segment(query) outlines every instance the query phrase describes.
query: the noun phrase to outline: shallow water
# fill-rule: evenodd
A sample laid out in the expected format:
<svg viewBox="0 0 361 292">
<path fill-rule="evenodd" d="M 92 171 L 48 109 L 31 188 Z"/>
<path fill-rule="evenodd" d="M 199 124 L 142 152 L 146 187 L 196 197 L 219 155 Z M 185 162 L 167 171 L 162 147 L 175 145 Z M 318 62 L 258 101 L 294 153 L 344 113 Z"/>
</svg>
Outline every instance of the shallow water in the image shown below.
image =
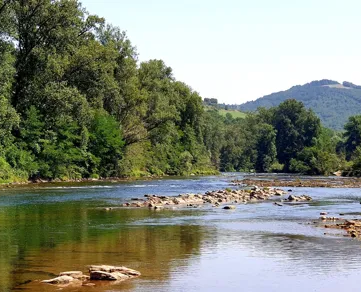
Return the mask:
<svg viewBox="0 0 361 292">
<path fill-rule="evenodd" d="M 361 271 L 360 241 L 344 238 L 342 233 L 335 231 L 325 235 L 326 230 L 309 224 L 318 218 L 321 211 L 328 211 L 331 217 L 345 212 L 345 218 L 361 218 L 361 189 L 292 188 L 294 195 L 308 194 L 313 197 L 313 201 L 306 204 L 291 204 L 280 207 L 268 202 L 240 205 L 234 210 L 206 207 L 191 209 L 154 211 L 146 209 L 116 209 L 105 211 L 104 206 L 115 206 L 128 199 L 146 194 L 175 195 L 182 193 L 197 193 L 229 187 L 233 175 L 180 179 L 171 179 L 105 184 L 101 183 L 89 185 L 77 184 L 50 184 L 35 188 L 15 189 L 0 193 L 0 291 L 58 291 L 57 287 L 39 283 L 42 279 L 48 279 L 63 271 L 72 270 L 86 271 L 86 266 L 92 264 L 124 265 L 142 272 L 141 278 L 113 285 L 109 284 L 95 287 L 65 288 L 61 291 L 220 291 L 322 291 L 357 290 Z"/>
</svg>

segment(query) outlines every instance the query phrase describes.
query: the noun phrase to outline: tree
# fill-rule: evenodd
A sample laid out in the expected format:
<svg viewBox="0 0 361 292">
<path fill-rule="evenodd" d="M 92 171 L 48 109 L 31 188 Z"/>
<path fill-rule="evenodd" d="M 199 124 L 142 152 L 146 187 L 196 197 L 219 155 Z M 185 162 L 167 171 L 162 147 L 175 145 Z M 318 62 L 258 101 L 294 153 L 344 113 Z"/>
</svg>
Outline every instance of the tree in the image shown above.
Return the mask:
<svg viewBox="0 0 361 292">
<path fill-rule="evenodd" d="M 98 174 L 103 177 L 120 176 L 120 161 L 122 157 L 124 142 L 121 134 L 121 130 L 118 122 L 105 111 L 96 111 L 90 128 L 89 145 L 89 150 L 93 156 L 93 161 L 94 165 L 92 170 L 92 174 Z"/>
<path fill-rule="evenodd" d="M 258 172 L 269 172 L 273 164 L 276 160 L 277 151 L 276 148 L 276 133 L 272 125 L 266 124 L 260 124 L 258 129 L 256 146 L 257 150 L 257 159 L 255 165 L 255 170 Z"/>
<path fill-rule="evenodd" d="M 346 159 L 348 160 L 352 159 L 353 154 L 354 154 L 357 147 L 361 145 L 361 115 L 357 115 L 359 116 L 354 116 L 350 117 L 348 121 L 344 127 L 345 131 L 344 133 L 345 143 Z"/>
<path fill-rule="evenodd" d="M 310 110 L 306 110 L 303 104 L 293 99 L 290 99 L 280 104 L 274 111 L 272 124 L 277 132 L 276 140 L 277 154 L 278 161 L 285 165 L 285 171 L 289 170 L 291 159 L 295 158 L 303 148 L 312 146 L 314 142 L 314 138 L 317 138 L 320 132 L 321 126 L 319 118 Z"/>
</svg>

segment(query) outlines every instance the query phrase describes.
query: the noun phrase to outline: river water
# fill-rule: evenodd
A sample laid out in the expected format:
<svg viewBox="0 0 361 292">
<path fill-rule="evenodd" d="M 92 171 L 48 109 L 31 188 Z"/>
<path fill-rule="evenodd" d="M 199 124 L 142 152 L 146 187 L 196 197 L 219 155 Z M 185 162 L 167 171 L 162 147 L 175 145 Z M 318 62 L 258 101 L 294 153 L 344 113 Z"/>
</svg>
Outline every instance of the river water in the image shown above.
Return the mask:
<svg viewBox="0 0 361 292">
<path fill-rule="evenodd" d="M 360 241 L 344 237 L 342 233 L 328 230 L 309 224 L 317 219 L 321 211 L 327 211 L 331 217 L 345 212 L 344 218 L 361 218 L 361 189 L 293 188 L 293 195 L 307 194 L 313 197 L 313 202 L 276 206 L 270 201 L 238 205 L 236 210 L 207 207 L 157 211 L 145 209 L 113 209 L 107 212 L 104 207 L 115 206 L 134 197 L 141 197 L 145 194 L 176 195 L 183 193 L 198 193 L 230 187 L 230 179 L 241 178 L 242 174 L 228 174 L 219 176 L 171 179 L 87 185 L 77 184 L 50 184 L 42 186 L 10 189 L 0 193 L 0 291 L 59 291 L 58 287 L 40 283 L 41 280 L 52 278 L 60 272 L 71 270 L 86 270 L 87 265 L 96 264 L 123 265 L 140 271 L 143 276 L 118 284 L 107 284 L 95 287 L 65 288 L 61 291 L 249 291 L 358 291 L 361 274 L 361 258 Z"/>
</svg>

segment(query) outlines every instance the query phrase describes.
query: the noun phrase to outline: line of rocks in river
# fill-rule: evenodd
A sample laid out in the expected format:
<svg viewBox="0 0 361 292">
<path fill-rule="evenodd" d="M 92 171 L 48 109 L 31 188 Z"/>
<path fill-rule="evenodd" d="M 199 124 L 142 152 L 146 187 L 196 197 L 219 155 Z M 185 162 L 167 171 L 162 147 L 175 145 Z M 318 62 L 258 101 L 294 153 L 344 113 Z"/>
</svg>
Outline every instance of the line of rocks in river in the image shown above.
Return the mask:
<svg viewBox="0 0 361 292">
<path fill-rule="evenodd" d="M 329 229 L 337 229 L 346 231 L 346 234 L 343 236 L 361 239 L 361 220 L 359 219 L 352 219 L 354 220 L 345 219 L 334 217 L 329 217 L 323 216 L 327 214 L 326 213 L 321 213 L 321 215 L 324 215 L 320 217 L 321 224 L 321 228 L 322 227 Z M 320 222 L 314 222 L 314 223 L 319 225 L 320 227 Z M 323 224 L 327 222 L 330 224 Z"/>
<path fill-rule="evenodd" d="M 254 202 L 267 200 L 271 197 L 284 195 L 286 192 L 283 190 L 272 188 L 260 188 L 255 186 L 248 190 L 243 189 L 241 190 L 233 190 L 225 189 L 227 190 L 210 191 L 203 194 L 183 194 L 176 196 L 145 195 L 145 198 L 133 198 L 130 202 L 126 202 L 120 206 L 125 207 L 146 207 L 156 209 L 160 209 L 168 207 L 185 207 L 183 206 L 196 207 L 205 204 L 210 204 L 216 207 L 225 204 L 238 204 L 250 202 Z M 229 206 L 225 206 L 225 209 L 233 209 Z"/>
<path fill-rule="evenodd" d="M 92 265 L 88 267 L 90 276 L 85 275 L 80 271 L 72 271 L 64 272 L 60 273 L 58 277 L 48 280 L 43 280 L 42 283 L 65 286 L 71 285 L 72 286 L 92 286 L 96 285 L 92 281 L 113 281 L 117 282 L 127 280 L 133 278 L 138 277 L 142 274 L 140 272 L 126 267 L 120 267 L 104 265 Z"/>
</svg>

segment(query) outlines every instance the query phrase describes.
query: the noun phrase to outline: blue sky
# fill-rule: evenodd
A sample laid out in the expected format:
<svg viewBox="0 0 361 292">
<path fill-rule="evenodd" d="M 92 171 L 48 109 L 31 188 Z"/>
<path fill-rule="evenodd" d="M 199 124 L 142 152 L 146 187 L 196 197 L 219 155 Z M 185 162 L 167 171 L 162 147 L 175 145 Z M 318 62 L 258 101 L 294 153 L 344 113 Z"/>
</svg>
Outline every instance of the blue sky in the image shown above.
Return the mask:
<svg viewBox="0 0 361 292">
<path fill-rule="evenodd" d="M 331 79 L 341 82 L 346 80 L 361 85 L 361 1 L 357 0 L 248 0 L 119 0 L 82 0 L 83 5 L 89 12 L 103 17 L 110 23 L 126 31 L 129 38 L 139 53 L 139 60 L 160 59 L 164 60 L 168 66 L 172 67 L 175 78 L 185 82 L 204 97 L 213 97 L 224 103 L 242 103 L 278 91 L 285 90 L 294 85 L 301 84 L 320 79 Z"/>
</svg>

